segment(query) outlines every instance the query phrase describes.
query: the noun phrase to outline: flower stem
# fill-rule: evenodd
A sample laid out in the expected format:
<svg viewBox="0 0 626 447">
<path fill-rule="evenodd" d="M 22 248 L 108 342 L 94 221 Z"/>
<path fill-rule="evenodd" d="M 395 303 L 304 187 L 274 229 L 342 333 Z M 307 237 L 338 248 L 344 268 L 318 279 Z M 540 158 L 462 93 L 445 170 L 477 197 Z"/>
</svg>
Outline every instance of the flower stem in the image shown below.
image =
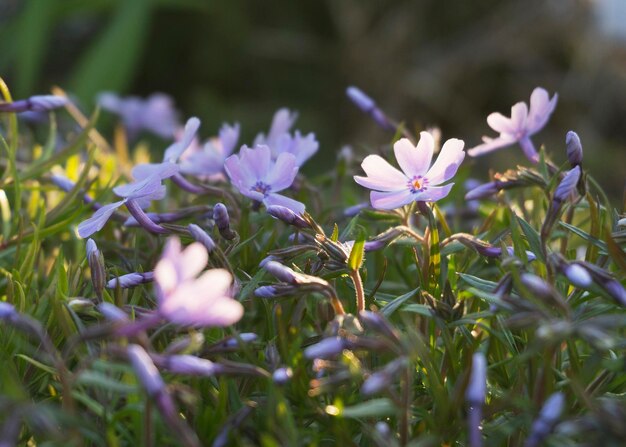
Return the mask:
<svg viewBox="0 0 626 447">
<path fill-rule="evenodd" d="M 124 203 L 126 207 L 131 214 L 143 228 L 154 234 L 167 234 L 170 232 L 168 230 L 152 221 L 141 208 L 136 201 L 132 200 L 128 200 Z"/>
<path fill-rule="evenodd" d="M 362 280 L 358 269 L 350 271 L 349 275 L 352 280 L 355 287 L 357 313 L 365 309 L 365 299 Z"/>
</svg>

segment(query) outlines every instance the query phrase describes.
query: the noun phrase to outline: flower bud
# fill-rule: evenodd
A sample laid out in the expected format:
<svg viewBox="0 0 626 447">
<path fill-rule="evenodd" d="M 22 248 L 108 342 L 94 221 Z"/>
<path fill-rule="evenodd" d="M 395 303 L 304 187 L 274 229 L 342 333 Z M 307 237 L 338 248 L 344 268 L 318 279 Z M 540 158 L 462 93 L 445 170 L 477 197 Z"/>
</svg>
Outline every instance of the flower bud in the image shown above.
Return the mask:
<svg viewBox="0 0 626 447">
<path fill-rule="evenodd" d="M 554 291 L 550 285 L 546 283 L 543 279 L 536 275 L 529 273 L 525 273 L 521 275 L 521 281 L 524 286 L 532 293 L 538 297 L 543 298 L 550 298 L 554 296 Z"/>
<path fill-rule="evenodd" d="M 104 259 L 96 244 L 92 239 L 88 239 L 86 246 L 86 250 L 88 263 L 91 273 L 91 280 L 95 291 L 98 297 L 101 298 L 103 290 L 105 286 L 105 280 L 106 276 L 104 263 Z"/>
<path fill-rule="evenodd" d="M 14 306 L 11 304 L 6 302 L 0 301 L 0 318 L 1 320 L 8 319 L 16 315 L 17 313 Z"/>
<path fill-rule="evenodd" d="M 210 360 L 191 355 L 173 355 L 169 356 L 160 356 L 155 358 L 157 364 L 161 367 L 172 373 L 199 376 L 212 376 L 219 372 L 219 366 Z"/>
<path fill-rule="evenodd" d="M 465 196 L 465 200 L 475 200 L 488 198 L 496 194 L 500 190 L 498 187 L 497 182 L 493 181 L 475 187 L 467 192 Z"/>
<path fill-rule="evenodd" d="M 554 192 L 554 202 L 560 203 L 568 199 L 573 194 L 575 190 L 581 175 L 581 171 L 580 166 L 576 166 L 566 173 Z"/>
<path fill-rule="evenodd" d="M 346 93 L 350 100 L 361 110 L 366 113 L 369 113 L 376 105 L 373 99 L 371 98 L 358 88 L 353 86 L 351 86 L 346 89 Z"/>
<path fill-rule="evenodd" d="M 206 248 L 208 253 L 211 253 L 215 249 L 216 245 L 210 236 L 202 228 L 195 224 L 189 224 L 187 227 L 191 235 L 196 241 L 201 243 Z"/>
<path fill-rule="evenodd" d="M 470 406 L 481 406 L 485 403 L 486 389 L 486 382 L 487 364 L 485 356 L 482 352 L 476 352 L 473 356 L 471 371 L 468 385 L 466 390 L 465 397 Z"/>
<path fill-rule="evenodd" d="M 154 363 L 145 350 L 140 345 L 132 344 L 128 347 L 127 351 L 129 359 L 141 384 L 147 392 L 149 396 L 153 397 L 156 396 L 165 390 L 165 384 Z"/>
<path fill-rule="evenodd" d="M 228 240 L 232 240 L 236 237 L 236 233 L 230 228 L 230 220 L 229 216 L 228 211 L 225 205 L 221 203 L 217 203 L 213 209 L 213 218 L 221 236 Z"/>
<path fill-rule="evenodd" d="M 310 228 L 309 223 L 298 214 L 286 207 L 277 205 L 272 205 L 267 208 L 267 212 L 273 217 L 286 223 L 302 229 L 306 228 Z"/>
<path fill-rule="evenodd" d="M 268 261 L 263 266 L 264 269 L 275 277 L 280 281 L 293 285 L 298 284 L 298 278 L 299 274 L 294 271 L 290 268 L 279 263 L 274 261 Z"/>
<path fill-rule="evenodd" d="M 572 131 L 568 131 L 566 135 L 566 145 L 567 157 L 572 167 L 574 167 L 581 164 L 583 159 L 583 151 L 580 139 L 576 132 Z"/>
<path fill-rule="evenodd" d="M 389 339 L 397 342 L 399 340 L 395 330 L 393 328 L 389 323 L 385 317 L 378 313 L 365 310 L 361 310 L 358 315 L 359 320 L 367 329 L 376 331 L 385 336 Z"/>
<path fill-rule="evenodd" d="M 114 322 L 128 322 L 129 319 L 126 313 L 116 306 L 112 304 L 107 302 L 103 302 L 98 305 L 98 309 L 103 316 L 108 320 Z"/>
<path fill-rule="evenodd" d="M 0 102 L 0 112 L 9 112 L 18 113 L 27 111 L 42 112 L 49 111 L 64 106 L 68 102 L 66 98 L 53 95 L 37 95 L 29 98 L 12 102 Z"/>
<path fill-rule="evenodd" d="M 142 273 L 134 272 L 114 278 L 107 282 L 106 288 L 114 289 L 118 287 L 122 288 L 130 288 L 135 287 L 139 285 L 151 282 L 154 280 L 154 272 L 146 272 Z"/>
<path fill-rule="evenodd" d="M 89 310 L 93 308 L 94 304 L 91 300 L 82 298 L 77 298 L 70 300 L 68 303 L 68 307 L 74 311 L 79 312 Z"/>
<path fill-rule="evenodd" d="M 575 263 L 563 266 L 563 272 L 570 282 L 577 287 L 583 288 L 587 288 L 591 285 L 593 281 L 591 276 L 587 270 L 581 266 Z"/>
<path fill-rule="evenodd" d="M 530 434 L 525 443 L 525 447 L 532 447 L 540 445 L 543 440 L 550 432 L 558 420 L 562 412 L 565 401 L 564 395 L 559 392 L 553 394 L 547 399 L 542 408 L 539 415 L 532 425 Z"/>
<path fill-rule="evenodd" d="M 347 217 L 353 217 L 357 215 L 361 210 L 366 209 L 369 207 L 369 203 L 365 202 L 346 208 L 343 212 L 344 216 Z"/>
<path fill-rule="evenodd" d="M 273 382 L 278 385 L 283 385 L 287 383 L 293 376 L 293 372 L 291 368 L 287 367 L 276 369 L 272 375 Z"/>
<path fill-rule="evenodd" d="M 308 347 L 304 350 L 304 354 L 307 359 L 311 359 L 320 358 L 324 359 L 334 357 L 340 354 L 347 346 L 347 342 L 344 338 L 338 337 L 328 337 L 317 343 Z"/>
<path fill-rule="evenodd" d="M 268 299 L 269 298 L 274 298 L 278 296 L 277 291 L 275 286 L 261 286 L 256 289 L 254 293 L 256 297 Z"/>
</svg>

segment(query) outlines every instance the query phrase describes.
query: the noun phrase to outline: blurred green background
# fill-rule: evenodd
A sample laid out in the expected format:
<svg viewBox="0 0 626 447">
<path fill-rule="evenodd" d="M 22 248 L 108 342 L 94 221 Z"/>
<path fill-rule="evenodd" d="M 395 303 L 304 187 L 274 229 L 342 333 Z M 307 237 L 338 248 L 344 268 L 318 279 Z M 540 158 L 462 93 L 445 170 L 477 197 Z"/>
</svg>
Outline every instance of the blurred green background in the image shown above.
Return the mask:
<svg viewBox="0 0 626 447">
<path fill-rule="evenodd" d="M 145 96 L 157 90 L 171 94 L 185 117 L 196 115 L 203 119 L 202 136 L 213 135 L 222 121 L 241 121 L 245 142 L 268 127 L 273 112 L 284 105 L 301 112 L 297 128 L 317 133 L 323 155 L 316 156 L 306 170 L 319 171 L 331 165 L 340 146 L 351 143 L 360 154 L 390 140 L 390 136 L 379 130 L 346 99 L 344 92 L 347 85 L 356 85 L 372 95 L 391 116 L 405 121 L 410 128 L 440 125 L 444 138 L 459 137 L 470 147 L 479 143 L 481 135 L 492 134 L 485 121 L 487 113 L 498 111 L 508 114 L 513 102 L 527 101 L 533 88 L 539 86 L 560 94 L 559 104 L 547 128 L 533 139 L 537 145 L 545 142 L 557 163 L 565 160 L 564 140 L 566 131 L 576 129 L 584 143 L 585 163 L 617 200 L 621 199 L 626 165 L 626 0 L 480 0 L 468 1 L 414 0 L 410 1 L 352 0 L 0 0 L 0 74 L 8 81 L 16 97 L 47 92 L 55 84 L 75 94 L 86 110 L 92 106 L 97 93 L 104 90 Z M 524 160 L 520 149 L 510 149 L 472 161 L 476 175 L 485 181 L 488 167 L 503 168 Z"/>
</svg>

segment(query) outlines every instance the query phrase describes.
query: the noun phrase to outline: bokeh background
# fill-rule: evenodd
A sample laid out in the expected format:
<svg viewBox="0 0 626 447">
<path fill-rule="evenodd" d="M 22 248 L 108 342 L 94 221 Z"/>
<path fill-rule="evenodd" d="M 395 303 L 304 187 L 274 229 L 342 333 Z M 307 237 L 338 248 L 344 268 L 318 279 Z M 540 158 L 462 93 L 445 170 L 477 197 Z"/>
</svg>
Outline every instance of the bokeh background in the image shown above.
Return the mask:
<svg viewBox="0 0 626 447">
<path fill-rule="evenodd" d="M 528 98 L 536 85 L 560 94 L 559 105 L 547 128 L 534 138 L 536 144 L 545 143 L 557 162 L 565 160 L 564 137 L 569 129 L 577 130 L 583 142 L 586 166 L 596 175 L 618 203 L 622 198 L 626 157 L 626 0 L 457 0 L 260 0 L 0 0 L 0 75 L 6 79 L 16 97 L 47 92 L 55 84 L 74 94 L 86 111 L 92 107 L 97 93 L 106 90 L 145 96 L 157 90 L 172 95 L 185 118 L 195 114 L 203 120 L 203 137 L 215 133 L 222 121 L 241 121 L 245 141 L 268 126 L 273 112 L 282 105 L 300 111 L 299 129 L 316 132 L 321 144 L 321 154 L 315 157 L 306 170 L 321 171 L 333 163 L 339 148 L 348 143 L 361 153 L 390 140 L 391 136 L 378 129 L 345 98 L 345 87 L 355 84 L 373 96 L 388 114 L 416 129 L 434 125 L 441 127 L 444 138 L 459 137 L 470 147 L 479 143 L 481 135 L 491 133 L 484 118 L 493 110 L 508 114 L 511 104 Z M 510 149 L 472 161 L 477 176 L 485 181 L 487 166 L 503 168 L 524 160 L 520 150 Z"/>
</svg>

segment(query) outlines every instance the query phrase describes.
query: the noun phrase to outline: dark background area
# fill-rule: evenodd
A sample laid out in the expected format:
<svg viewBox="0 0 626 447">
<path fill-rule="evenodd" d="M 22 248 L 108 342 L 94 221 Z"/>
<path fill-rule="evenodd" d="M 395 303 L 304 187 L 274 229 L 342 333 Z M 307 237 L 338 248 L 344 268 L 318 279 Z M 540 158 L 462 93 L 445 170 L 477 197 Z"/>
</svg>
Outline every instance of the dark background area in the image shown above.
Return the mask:
<svg viewBox="0 0 626 447">
<path fill-rule="evenodd" d="M 410 1 L 342 0 L 239 0 L 217 1 L 183 0 L 1 0 L 0 5 L 0 75 L 6 79 L 16 98 L 46 92 L 55 84 L 76 95 L 86 111 L 92 107 L 97 93 L 106 90 L 145 96 L 158 90 L 172 95 L 184 118 L 195 114 L 203 120 L 202 136 L 214 135 L 222 121 L 241 121 L 244 139 L 248 143 L 258 131 L 266 129 L 276 108 L 285 106 L 299 111 L 298 129 L 316 132 L 322 151 L 306 168 L 310 173 L 330 167 L 340 146 L 351 143 L 360 153 L 391 140 L 345 98 L 345 87 L 355 84 L 374 97 L 382 108 L 414 130 L 433 125 L 441 127 L 444 138 L 463 138 L 468 148 L 478 144 L 482 135 L 493 135 L 484 118 L 495 110 L 508 115 L 513 102 L 527 100 L 536 85 L 560 94 L 559 104 L 546 129 L 533 138 L 537 146 L 544 142 L 557 163 L 565 160 L 564 137 L 569 129 L 577 130 L 584 144 L 586 165 L 617 200 L 622 196 L 626 163 L 626 12 L 622 0 L 542 0 Z M 486 179 L 487 166 L 501 169 L 525 162 L 520 149 L 510 148 L 473 161 L 476 176 Z"/>
</svg>

